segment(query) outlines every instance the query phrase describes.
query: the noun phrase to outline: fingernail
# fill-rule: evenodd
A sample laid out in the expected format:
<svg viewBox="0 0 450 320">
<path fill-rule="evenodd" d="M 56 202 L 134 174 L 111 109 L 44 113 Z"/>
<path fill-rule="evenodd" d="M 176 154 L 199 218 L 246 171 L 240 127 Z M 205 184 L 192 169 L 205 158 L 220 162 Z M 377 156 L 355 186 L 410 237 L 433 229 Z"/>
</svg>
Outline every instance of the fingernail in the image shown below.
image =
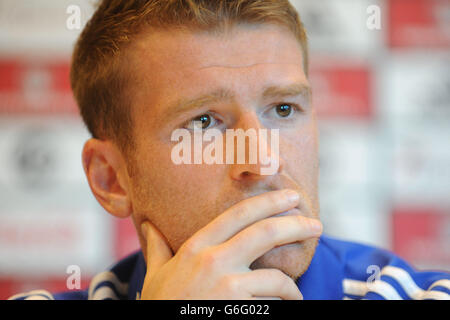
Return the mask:
<svg viewBox="0 0 450 320">
<path fill-rule="evenodd" d="M 314 232 L 320 233 L 322 232 L 322 228 L 323 228 L 322 224 L 319 220 L 315 219 L 312 219 L 311 228 Z"/>
<path fill-rule="evenodd" d="M 298 200 L 299 198 L 299 194 L 296 192 L 292 190 L 287 190 L 286 192 L 287 198 L 288 196 L 289 201 L 294 202 Z"/>
</svg>

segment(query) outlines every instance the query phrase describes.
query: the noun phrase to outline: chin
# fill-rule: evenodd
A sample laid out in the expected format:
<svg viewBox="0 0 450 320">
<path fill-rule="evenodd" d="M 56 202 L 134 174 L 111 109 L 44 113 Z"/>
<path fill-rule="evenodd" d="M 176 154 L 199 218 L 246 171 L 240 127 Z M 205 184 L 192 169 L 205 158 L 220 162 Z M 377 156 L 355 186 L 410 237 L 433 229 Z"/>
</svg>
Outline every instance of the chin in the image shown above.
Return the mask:
<svg viewBox="0 0 450 320">
<path fill-rule="evenodd" d="M 318 238 L 312 238 L 304 241 L 285 245 L 272 249 L 256 260 L 251 264 L 250 269 L 255 270 L 265 268 L 275 268 L 281 270 L 295 281 L 308 269 L 315 252 L 316 247 L 318 242 Z"/>
</svg>

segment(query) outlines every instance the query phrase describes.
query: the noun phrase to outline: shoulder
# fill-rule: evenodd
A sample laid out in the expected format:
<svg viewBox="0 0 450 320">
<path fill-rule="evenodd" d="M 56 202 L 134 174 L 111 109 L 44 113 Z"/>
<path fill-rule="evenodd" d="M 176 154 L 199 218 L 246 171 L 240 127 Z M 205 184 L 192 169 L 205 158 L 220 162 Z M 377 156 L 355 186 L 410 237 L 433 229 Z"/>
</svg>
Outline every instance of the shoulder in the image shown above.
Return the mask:
<svg viewBox="0 0 450 320">
<path fill-rule="evenodd" d="M 88 288 L 81 290 L 56 293 L 51 293 L 45 290 L 35 290 L 11 296 L 8 300 L 118 300 L 135 299 L 140 289 L 140 280 L 145 274 L 145 263 L 142 255 L 139 251 L 130 255 L 117 263 L 109 270 L 100 273 L 94 276 L 91 280 Z"/>
<path fill-rule="evenodd" d="M 418 270 L 416 269 L 391 251 L 373 246 L 335 239 L 327 236 L 322 236 L 321 241 L 323 249 L 332 252 L 343 268 L 343 273 L 342 288 L 345 297 L 352 299 L 412 299 L 416 300 L 431 299 L 450 299 L 450 273 L 445 271 L 431 270 Z"/>
<path fill-rule="evenodd" d="M 12 296 L 7 299 L 10 300 L 87 300 L 88 296 L 87 290 L 72 291 L 68 292 L 55 293 L 51 293 L 46 290 L 33 290 L 31 291 L 17 294 Z"/>
<path fill-rule="evenodd" d="M 380 248 L 371 245 L 337 239 L 329 236 L 325 235 L 321 237 L 321 244 L 324 249 L 330 251 L 340 263 L 344 265 L 346 269 L 346 273 L 353 273 L 358 274 L 362 266 L 367 265 L 385 265 L 396 258 L 395 254 L 387 250 Z"/>
</svg>

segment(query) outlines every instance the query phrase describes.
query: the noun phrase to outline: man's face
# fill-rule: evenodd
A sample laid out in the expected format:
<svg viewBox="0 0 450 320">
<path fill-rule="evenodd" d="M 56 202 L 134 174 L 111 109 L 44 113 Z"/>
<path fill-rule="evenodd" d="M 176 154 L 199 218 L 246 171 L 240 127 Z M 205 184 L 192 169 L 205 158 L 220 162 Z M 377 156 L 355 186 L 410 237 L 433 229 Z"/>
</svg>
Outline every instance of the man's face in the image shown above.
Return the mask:
<svg viewBox="0 0 450 320">
<path fill-rule="evenodd" d="M 302 66 L 302 54 L 300 45 L 292 33 L 280 27 L 268 25 L 238 26 L 226 33 L 216 34 L 202 32 L 174 31 L 159 31 L 144 35 L 129 50 L 133 73 L 132 96 L 133 131 L 136 147 L 131 166 L 133 220 L 138 227 L 145 219 L 150 221 L 164 234 L 174 253 L 193 234 L 231 206 L 245 199 L 268 191 L 289 188 L 297 190 L 301 196 L 300 212 L 305 216 L 318 218 L 318 142 L 315 113 L 304 89 L 298 94 L 285 89 L 310 87 Z M 179 142 L 170 140 L 174 130 L 182 128 L 192 128 L 192 121 L 206 114 L 208 128 L 227 129 L 279 129 L 279 169 L 271 175 L 260 175 L 260 164 L 186 164 L 176 165 L 171 158 L 172 149 Z M 299 243 L 286 245 L 273 249 L 255 261 L 250 268 L 277 268 L 294 277 L 301 275 L 309 265 L 317 242 L 313 239 Z M 227 94 L 217 99 L 202 99 L 203 103 L 189 103 L 193 99 L 218 92 Z M 280 112 L 280 106 L 289 106 L 287 113 Z M 141 244 L 145 252 L 145 244 L 138 228 Z"/>
</svg>

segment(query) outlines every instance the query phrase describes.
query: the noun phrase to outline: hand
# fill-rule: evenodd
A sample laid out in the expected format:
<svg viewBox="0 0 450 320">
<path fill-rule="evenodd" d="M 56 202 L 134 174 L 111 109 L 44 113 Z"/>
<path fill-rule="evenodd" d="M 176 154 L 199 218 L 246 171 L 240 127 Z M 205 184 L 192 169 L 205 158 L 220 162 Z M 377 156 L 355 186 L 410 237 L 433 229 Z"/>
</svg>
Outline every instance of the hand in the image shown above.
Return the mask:
<svg viewBox="0 0 450 320">
<path fill-rule="evenodd" d="M 257 299 L 261 298 L 301 300 L 303 298 L 294 281 L 288 276 L 278 269 L 264 269 L 252 270 L 248 268 L 253 261 L 275 247 L 285 244 L 304 240 L 321 235 L 322 225 L 318 220 L 299 216 L 290 216 L 270 217 L 298 206 L 299 196 L 294 190 L 280 190 L 265 193 L 242 201 L 231 207 L 197 232 L 182 245 L 174 256 L 164 237 L 149 221 L 142 224 L 143 234 L 147 242 L 147 270 L 141 295 L 141 299 L 161 300 L 168 299 Z"/>
</svg>

